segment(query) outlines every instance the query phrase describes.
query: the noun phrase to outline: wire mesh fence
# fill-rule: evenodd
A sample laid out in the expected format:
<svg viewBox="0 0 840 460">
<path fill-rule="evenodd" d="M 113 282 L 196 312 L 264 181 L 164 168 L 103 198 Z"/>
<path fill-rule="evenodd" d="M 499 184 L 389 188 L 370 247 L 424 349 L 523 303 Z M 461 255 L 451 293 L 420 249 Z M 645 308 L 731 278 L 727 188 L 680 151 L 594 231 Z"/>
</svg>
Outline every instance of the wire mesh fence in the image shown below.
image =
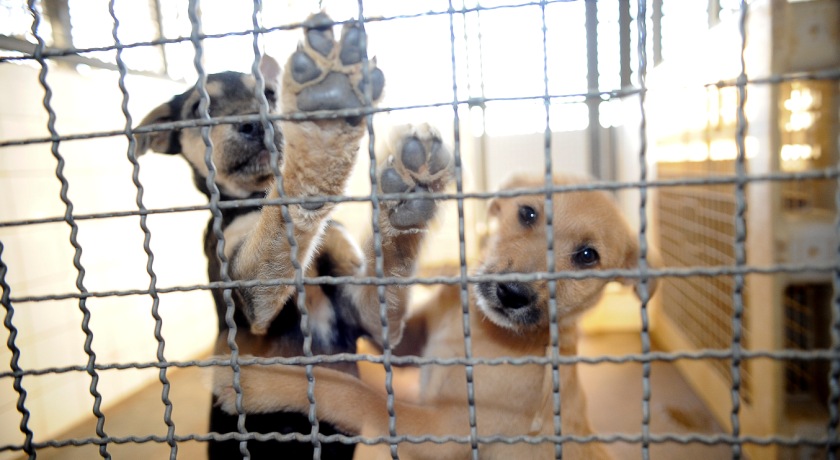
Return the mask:
<svg viewBox="0 0 840 460">
<path fill-rule="evenodd" d="M 266 85 L 259 65 L 270 33 L 300 33 L 303 18 L 267 19 L 266 7 L 256 0 L 247 12 L 251 23 L 241 30 L 205 34 L 201 1 L 189 0 L 182 11 L 190 28 L 177 37 L 164 34 L 150 40 L 124 41 L 120 32 L 133 18 L 119 15 L 119 1 L 106 2 L 112 43 L 81 49 L 53 38 L 57 27 L 38 2 L 27 2 L 32 42 L 0 57 L 0 66 L 35 68 L 47 132 L 21 137 L 6 129 L 0 142 L 0 155 L 6 162 L 24 148 L 50 151 L 61 213 L 16 213 L 0 218 L 0 281 L 10 364 L 0 375 L 11 392 L 4 393 L 4 420 L 18 431 L 3 438 L 0 454 L 28 458 L 72 446 L 95 446 L 103 459 L 115 456 L 115 446 L 153 443 L 167 446 L 170 459 L 182 456 L 184 443 L 237 440 L 242 458 L 250 458 L 249 444 L 267 439 L 309 442 L 317 459 L 324 444 L 387 444 L 394 459 L 403 443 L 467 444 L 472 458 L 481 458 L 484 446 L 496 444 L 551 444 L 555 458 L 563 457 L 564 445 L 593 443 L 630 444 L 642 458 L 650 458 L 657 445 L 727 445 L 731 458 L 788 453 L 836 456 L 840 370 L 840 225 L 835 218 L 840 204 L 837 124 L 839 67 L 836 61 L 815 70 L 751 71 L 748 26 L 762 19 L 770 2 L 740 2 L 732 9 L 736 40 L 725 43 L 738 55 L 736 72 L 694 85 L 704 92 L 734 91 L 730 128 L 715 135 L 732 143 L 732 157 L 712 164 L 710 151 L 704 161 L 660 161 L 668 139 L 658 124 L 665 124 L 656 80 L 649 83 L 650 57 L 663 39 L 648 36 L 672 2 L 652 1 L 633 5 L 633 29 L 627 19 L 620 24 L 633 34 L 633 78 L 619 87 L 599 87 L 595 60 L 595 84 L 575 90 L 555 85 L 558 76 L 553 16 L 566 3 L 580 3 L 581 23 L 588 8 L 608 9 L 605 2 L 450 2 L 435 9 L 373 16 L 368 2 L 354 3 L 345 23 L 400 25 L 414 19 L 436 18 L 443 24 L 449 95 L 418 102 L 373 106 L 369 97 L 363 107 L 313 113 L 274 113 L 262 90 Z M 278 150 L 268 141 L 278 198 L 226 199 L 216 183 L 212 127 L 257 122 L 272 140 L 274 123 L 366 117 L 369 195 L 294 197 L 285 195 Z M 319 364 L 372 363 L 384 367 L 389 434 L 372 438 L 357 433 L 325 435 L 314 415 L 309 433 L 259 433 L 247 430 L 238 377 L 242 367 L 279 364 L 305 367 L 311 415 L 318 405 L 313 371 Z M 601 189 L 618 195 L 631 190 L 640 252 L 637 269 L 557 271 L 552 226 L 565 217 L 551 214 L 557 194 Z M 561 352 L 557 294 L 560 281 L 587 279 L 638 279 L 641 352 L 598 356 L 570 356 Z M 402 115 L 409 118 L 419 110 L 438 110 L 451 126 L 454 190 L 431 193 L 381 193 L 376 167 L 378 130 L 373 116 Z M 554 152 L 558 106 L 602 104 L 611 101 L 630 101 L 638 124 L 621 131 L 632 139 L 633 176 L 614 174 L 586 184 L 555 185 L 552 178 L 559 170 Z M 545 356 L 473 357 L 469 297 L 474 285 L 483 282 L 547 282 L 550 295 L 550 342 Z M 458 270 L 455 276 L 392 276 L 384 270 L 380 215 L 382 203 L 419 197 L 454 203 L 457 250 L 450 251 Z M 546 271 L 481 275 L 473 270 L 469 247 L 478 237 L 468 210 L 473 202 L 533 195 L 546 199 Z M 563 412 L 559 372 L 566 365 L 641 364 L 641 417 L 634 432 L 581 435 L 562 432 Z M 495 103 L 531 101 L 538 109 L 543 188 L 493 191 L 467 184 L 469 149 L 491 139 L 487 109 Z M 374 276 L 308 276 L 289 209 L 325 203 L 368 205 L 374 245 Z M 552 434 L 482 435 L 477 422 L 474 371 L 478 366 L 537 365 L 551 368 Z M 464 339 L 463 358 L 396 356 L 391 341 L 386 286 L 456 285 L 459 289 Z M 398 366 L 462 366 L 465 370 L 465 391 L 469 408 L 468 435 L 418 436 L 399 433 L 393 374 Z M 176 45 L 189 48 L 199 101 L 197 119 L 137 126 L 131 107 L 134 84 L 123 53 Z M 376 286 L 383 353 L 314 353 L 306 286 Z M 136 146 L 139 135 L 199 127 L 203 147 L 209 202 L 148 205 L 149 181 L 143 176 Z M 708 364 L 726 390 L 715 414 L 724 432 L 655 432 L 651 428 L 654 363 Z M 242 357 L 238 349 L 233 297 L 239 288 L 289 286 L 301 319 L 303 353 L 299 356 Z M 775 118 L 760 119 L 749 112 L 750 98 L 780 97 L 772 91 L 785 85 L 819 82 L 827 144 L 811 139 L 794 144 L 824 146 L 807 167 L 781 168 L 776 141 L 761 141 L 760 153 L 751 152 L 750 132 L 774 140 L 772 133 L 783 130 Z M 277 206 L 282 214 L 294 277 L 268 280 L 237 280 L 231 277 L 224 228 L 225 211 Z M 122 129 L 63 132 L 62 123 L 78 115 L 55 110 L 61 94 L 50 80 L 61 62 L 88 65 L 91 52 L 114 53 L 112 73 L 116 71 Z M 511 15 L 524 9 L 535 14 L 540 67 L 538 87 L 485 94 L 483 57 L 495 51 L 482 38 L 482 20 L 494 12 Z M 131 209 L 78 208 L 66 167 L 68 144 L 114 138 L 124 139 L 133 194 Z M 172 371 L 183 368 L 229 366 L 233 371 L 238 413 L 236 432 L 183 432 L 173 415 L 178 405 L 170 399 Z M 768 249 L 748 239 L 785 220 L 787 214 L 763 203 L 780 201 L 778 184 L 830 184 L 816 193 L 835 192 L 820 219 L 831 218 L 828 237 L 818 234 L 824 251 L 806 258 L 773 254 L 788 243 L 780 230 Z M 149 221 L 157 217 L 209 212 L 220 280 L 163 284 L 159 273 L 184 270 L 154 248 L 158 233 Z M 108 372 L 152 369 L 160 384 L 163 434 L 111 433 L 99 382 Z M 206 44 L 232 37 L 250 41 L 249 70 L 256 76 L 259 111 L 255 114 L 216 116 L 210 111 Z M 200 293 L 208 303 L 210 291 L 221 292 L 227 308 L 221 341 L 229 348 L 229 358 L 208 358 L 193 350 L 171 357 L 170 337 L 197 334 L 181 322 L 169 329 L 161 305 L 166 295 Z M 108 265 L 86 266 L 87 242 L 79 225 L 119 219 L 139 220 L 142 254 L 134 257 L 145 285 L 91 283 L 89 274 L 108 269 Z M 22 362 L 33 345 L 17 336 L 33 322 L 25 311 L 55 301 L 80 311 L 83 356 L 72 364 L 29 366 Z M 49 414 L 48 403 L 33 402 L 43 385 L 37 378 L 48 375 L 54 382 L 82 373 L 92 402 L 78 405 L 95 417 L 95 436 L 63 439 L 48 428 L 46 438 L 30 420 L 33 411 Z M 70 289 L 38 289 L 12 275 L 24 269 L 14 244 L 38 228 L 55 224 L 68 227 L 72 266 L 57 268 L 71 277 Z M 141 298 L 150 315 L 154 352 L 148 360 L 125 360 L 108 348 L 121 345 L 98 340 L 108 326 L 96 327 L 97 301 Z M 819 400 L 806 428 L 789 430 L 784 423 L 803 388 L 783 379 L 794 372 L 801 383 L 803 369 L 818 370 L 806 380 Z M 772 278 L 779 318 L 792 302 L 803 312 L 783 325 L 752 320 L 761 300 L 749 295 Z M 663 314 L 690 343 L 685 347 L 659 343 L 654 315 Z M 777 381 L 750 363 L 776 363 L 782 389 L 764 391 L 756 380 Z M 663 282 L 661 313 L 654 312 L 649 282 Z M 802 289 L 816 281 L 818 295 L 785 298 L 785 293 Z M 665 266 L 648 262 L 655 248 L 662 247 Z M 28 197 L 7 194 L 5 202 L 24 207 Z M 600 137 L 603 121 L 590 118 L 590 127 Z M 795 336 L 796 344 L 759 338 Z M 695 389 L 705 381 L 686 370 Z M 361 65 L 369 80 L 371 63 L 365 55 Z M 479 150 L 484 165 L 495 159 Z M 592 45 L 588 56 L 598 56 L 601 49 Z M 630 8 L 629 2 L 618 1 L 615 9 Z M 615 155 L 600 162 L 623 163 Z M 213 330 L 204 344 L 217 340 Z M 9 166 L 6 178 L 19 171 Z M 45 37 L 50 20 L 53 34 Z"/>
</svg>

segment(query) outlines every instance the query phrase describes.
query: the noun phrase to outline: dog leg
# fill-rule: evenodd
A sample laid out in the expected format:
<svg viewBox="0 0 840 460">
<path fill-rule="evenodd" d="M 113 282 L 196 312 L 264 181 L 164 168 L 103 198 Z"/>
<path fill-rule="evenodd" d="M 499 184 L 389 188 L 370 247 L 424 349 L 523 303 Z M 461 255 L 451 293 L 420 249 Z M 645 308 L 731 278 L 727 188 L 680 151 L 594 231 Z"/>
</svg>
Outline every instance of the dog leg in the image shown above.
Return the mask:
<svg viewBox="0 0 840 460">
<path fill-rule="evenodd" d="M 323 422 L 329 422 L 347 433 L 357 433 L 368 438 L 385 437 L 390 435 L 386 397 L 350 375 L 317 366 L 313 370 L 316 417 Z M 270 413 L 278 411 L 309 412 L 308 381 L 304 367 L 277 365 L 251 365 L 241 367 L 240 374 L 244 411 L 249 414 Z M 466 401 L 450 401 L 446 404 L 423 403 L 415 404 L 397 400 L 394 404 L 398 435 L 419 436 L 469 436 L 469 411 Z M 424 443 L 420 444 L 404 442 L 399 445 L 400 457 L 412 459 L 456 459 L 469 457 L 470 445 L 451 442 L 443 444 Z M 236 394 L 232 385 L 233 372 L 227 365 L 214 368 L 214 391 L 217 403 L 225 412 L 236 414 Z M 526 426 L 531 421 L 519 411 L 499 413 L 504 421 L 514 426 Z"/>
<path fill-rule="evenodd" d="M 452 156 L 443 144 L 439 133 L 428 124 L 403 126 L 392 131 L 386 159 L 379 166 L 379 193 L 430 192 L 441 192 L 452 179 Z M 420 246 L 425 237 L 428 224 L 434 216 L 437 206 L 436 200 L 428 198 L 380 201 L 379 225 L 381 236 L 383 275 L 389 277 L 408 277 L 414 274 Z M 360 318 L 365 328 L 379 344 L 383 341 L 378 286 L 356 286 L 353 295 L 356 305 L 360 306 Z M 407 306 L 410 286 L 389 285 L 384 287 L 389 325 L 389 341 L 392 346 L 399 342 L 402 335 L 402 324 Z M 372 234 L 362 246 L 367 276 L 376 276 L 375 244 Z"/>
<path fill-rule="evenodd" d="M 282 106 L 285 112 L 332 110 L 364 107 L 365 91 L 370 91 L 373 103 L 380 98 L 384 83 L 384 78 L 372 59 L 365 79 L 362 60 L 365 51 L 362 47 L 364 32 L 354 24 L 345 25 L 340 41 L 333 40 L 332 22 L 326 15 L 320 13 L 310 17 L 305 24 L 305 39 L 288 61 L 283 78 Z M 359 117 L 282 123 L 286 144 L 282 176 L 285 196 L 297 198 L 342 195 L 365 130 L 364 120 Z M 265 206 L 244 241 L 236 250 L 232 273 L 235 279 L 288 279 L 294 276 L 292 248 L 287 237 L 286 221 L 279 206 Z M 308 267 L 327 218 L 335 203 L 306 203 L 301 205 L 290 205 L 288 209 L 294 229 L 294 240 L 297 246 L 297 260 L 303 268 Z M 294 286 L 259 286 L 240 290 L 246 299 L 246 314 L 254 334 L 263 334 L 294 290 Z M 268 199 L 279 197 L 277 186 L 271 185 Z"/>
</svg>

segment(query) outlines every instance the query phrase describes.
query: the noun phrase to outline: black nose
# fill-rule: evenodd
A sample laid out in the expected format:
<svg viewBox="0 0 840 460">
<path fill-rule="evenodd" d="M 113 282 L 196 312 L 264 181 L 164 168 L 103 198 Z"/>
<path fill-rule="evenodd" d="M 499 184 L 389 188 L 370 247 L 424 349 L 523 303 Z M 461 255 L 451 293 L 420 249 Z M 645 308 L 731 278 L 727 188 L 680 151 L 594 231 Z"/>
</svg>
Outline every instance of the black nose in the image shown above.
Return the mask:
<svg viewBox="0 0 840 460">
<path fill-rule="evenodd" d="M 238 133 L 248 140 L 261 140 L 264 136 L 264 130 L 262 125 L 260 121 L 253 121 L 240 124 L 237 127 Z"/>
<path fill-rule="evenodd" d="M 533 300 L 533 293 L 529 287 L 525 284 L 517 282 L 512 282 L 508 283 L 497 283 L 496 294 L 501 304 L 506 308 L 517 309 L 530 305 Z"/>
</svg>

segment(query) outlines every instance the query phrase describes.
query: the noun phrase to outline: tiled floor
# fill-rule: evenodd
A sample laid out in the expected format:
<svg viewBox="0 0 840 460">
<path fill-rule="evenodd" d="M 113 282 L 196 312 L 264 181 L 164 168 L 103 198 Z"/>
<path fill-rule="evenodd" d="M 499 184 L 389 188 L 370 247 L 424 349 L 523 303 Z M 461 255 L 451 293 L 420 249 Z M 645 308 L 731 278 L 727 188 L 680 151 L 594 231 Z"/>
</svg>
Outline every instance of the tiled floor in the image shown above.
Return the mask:
<svg viewBox="0 0 840 460">
<path fill-rule="evenodd" d="M 590 417 L 594 428 L 601 433 L 618 433 L 639 434 L 641 427 L 642 367 L 639 363 L 605 364 L 582 365 L 579 372 L 588 396 Z M 670 363 L 654 363 L 651 375 L 651 433 L 719 432 L 719 428 Z M 171 389 L 170 396 L 174 408 L 172 416 L 178 435 L 206 432 L 208 408 L 210 400 L 209 374 L 206 370 L 189 368 L 170 372 Z M 111 437 L 155 435 L 166 435 L 161 398 L 161 385 L 156 383 L 106 412 L 106 431 Z M 582 355 L 618 355 L 640 352 L 639 336 L 634 333 L 611 333 L 583 337 L 580 349 Z M 726 458 L 731 456 L 726 446 L 655 444 L 650 447 L 650 458 L 684 460 Z M 109 444 L 108 449 L 114 459 L 170 459 L 171 448 L 166 444 L 146 442 L 142 443 Z M 100 458 L 97 447 L 89 445 L 78 447 L 51 448 L 38 451 L 38 458 L 68 460 Z M 641 445 L 614 442 L 608 446 L 616 459 L 641 459 Z M 191 441 L 177 444 L 179 459 L 205 459 L 205 444 Z M 95 424 L 93 419 L 65 434 L 62 439 L 85 438 L 93 435 Z"/>
</svg>

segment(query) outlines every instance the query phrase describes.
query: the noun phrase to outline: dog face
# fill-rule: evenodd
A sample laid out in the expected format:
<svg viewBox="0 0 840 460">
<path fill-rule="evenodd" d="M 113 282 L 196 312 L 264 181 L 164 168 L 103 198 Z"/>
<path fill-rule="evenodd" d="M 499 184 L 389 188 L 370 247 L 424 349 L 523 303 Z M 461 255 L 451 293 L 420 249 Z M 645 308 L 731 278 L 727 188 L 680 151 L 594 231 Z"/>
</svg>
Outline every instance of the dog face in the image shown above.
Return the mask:
<svg viewBox="0 0 840 460">
<path fill-rule="evenodd" d="M 223 193 L 235 197 L 246 197 L 255 192 L 265 191 L 273 176 L 270 164 L 269 150 L 264 141 L 265 131 L 260 120 L 229 124 L 211 125 L 209 136 L 213 144 L 212 159 L 216 169 L 215 181 Z M 259 114 L 260 102 L 255 95 L 256 79 L 252 76 L 233 71 L 209 75 L 206 82 L 206 89 L 210 97 L 208 111 L 211 117 Z M 194 169 L 197 187 L 206 192 L 203 180 L 210 174 L 205 161 L 206 146 L 201 133 L 201 126 L 146 133 L 137 135 L 137 154 L 141 155 L 148 150 L 169 154 L 182 154 Z M 151 111 L 141 123 L 139 127 L 162 123 L 200 119 L 200 93 L 194 87 Z M 273 58 L 266 56 L 261 59 L 260 67 L 265 81 L 265 96 L 269 105 L 269 113 L 274 112 L 277 106 L 279 65 Z M 274 143 L 281 156 L 278 160 L 282 162 L 283 136 L 278 123 L 274 122 Z"/>
<path fill-rule="evenodd" d="M 637 236 L 632 232 L 609 195 L 599 191 L 582 191 L 553 194 L 552 236 L 555 271 L 627 269 L 637 266 L 639 253 Z M 536 195 L 494 199 L 490 206 L 490 215 L 498 220 L 498 229 L 490 238 L 480 273 L 491 274 L 543 272 L 547 270 L 547 237 L 545 197 Z M 521 332 L 545 330 L 549 324 L 549 287 L 547 281 L 518 282 L 486 282 L 476 284 L 477 305 L 491 321 L 499 326 Z M 562 323 L 574 320 L 578 315 L 596 302 L 608 280 L 603 278 L 586 278 L 582 279 L 560 279 L 556 281 L 556 298 L 558 310 L 558 320 Z M 544 186 L 543 178 L 520 177 L 512 178 L 503 189 L 538 188 Z M 567 178 L 555 178 L 556 185 L 580 182 Z"/>
</svg>

